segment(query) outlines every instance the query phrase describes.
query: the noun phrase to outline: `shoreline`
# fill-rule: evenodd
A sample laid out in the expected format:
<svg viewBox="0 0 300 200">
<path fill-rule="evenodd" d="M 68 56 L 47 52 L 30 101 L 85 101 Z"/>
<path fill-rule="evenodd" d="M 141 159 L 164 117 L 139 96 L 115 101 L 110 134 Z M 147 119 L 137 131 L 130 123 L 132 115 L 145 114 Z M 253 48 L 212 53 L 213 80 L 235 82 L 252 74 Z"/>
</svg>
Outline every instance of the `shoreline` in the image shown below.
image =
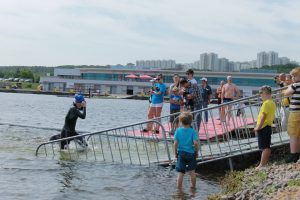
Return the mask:
<svg viewBox="0 0 300 200">
<path fill-rule="evenodd" d="M 296 163 L 288 164 L 282 162 L 284 161 L 276 161 L 273 163 L 268 165 L 260 170 L 256 170 L 254 167 L 248 168 L 243 171 L 235 171 L 227 173 L 224 178 L 221 182 L 222 191 L 218 194 L 211 195 L 207 198 L 210 200 L 242 200 L 247 199 L 251 200 L 266 199 L 264 200 L 273 199 L 279 200 L 282 199 L 300 199 L 300 160 Z"/>
<path fill-rule="evenodd" d="M 0 88 L 0 93 L 13 93 L 32 94 L 52 95 L 60 96 L 71 97 L 75 95 L 77 93 L 73 92 L 66 92 L 42 91 L 37 90 L 19 89 L 6 89 Z M 93 99 L 125 99 L 144 100 L 149 100 L 149 96 L 134 95 L 130 95 L 112 94 L 107 95 L 103 94 L 99 94 L 101 95 L 94 95 L 91 97 L 90 98 Z M 211 104 L 217 104 L 217 99 L 212 99 Z M 169 96 L 165 96 L 164 99 L 165 102 L 169 102 Z M 87 93 L 82 94 L 87 98 L 89 98 L 89 96 L 89 94 Z"/>
</svg>

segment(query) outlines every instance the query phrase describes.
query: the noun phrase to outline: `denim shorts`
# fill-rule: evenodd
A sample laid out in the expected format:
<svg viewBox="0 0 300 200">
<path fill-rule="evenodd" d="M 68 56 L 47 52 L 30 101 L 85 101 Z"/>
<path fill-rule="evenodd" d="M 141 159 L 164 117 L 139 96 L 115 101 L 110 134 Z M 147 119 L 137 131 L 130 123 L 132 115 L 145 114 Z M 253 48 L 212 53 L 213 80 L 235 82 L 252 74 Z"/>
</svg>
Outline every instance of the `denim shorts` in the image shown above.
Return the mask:
<svg viewBox="0 0 300 200">
<path fill-rule="evenodd" d="M 182 151 L 179 151 L 178 154 L 178 158 L 176 164 L 176 171 L 179 172 L 183 173 L 197 169 L 196 168 L 197 164 L 196 160 L 195 153 L 190 153 Z"/>
</svg>

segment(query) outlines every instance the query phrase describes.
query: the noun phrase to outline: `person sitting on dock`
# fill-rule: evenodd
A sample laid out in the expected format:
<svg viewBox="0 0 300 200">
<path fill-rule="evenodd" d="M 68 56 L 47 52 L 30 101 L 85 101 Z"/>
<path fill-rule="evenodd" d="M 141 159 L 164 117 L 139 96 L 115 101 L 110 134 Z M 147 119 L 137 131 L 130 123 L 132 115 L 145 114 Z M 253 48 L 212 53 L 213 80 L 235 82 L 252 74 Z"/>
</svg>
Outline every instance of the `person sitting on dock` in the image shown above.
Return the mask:
<svg viewBox="0 0 300 200">
<path fill-rule="evenodd" d="M 259 113 L 256 126 L 254 130 L 257 135 L 258 139 L 258 146 L 261 151 L 262 149 L 261 159 L 260 163 L 257 167 L 256 169 L 260 169 L 260 168 L 265 166 L 268 162 L 271 152 L 270 146 L 271 142 L 271 138 L 272 130 L 271 126 L 275 118 L 276 105 L 274 101 L 272 99 L 272 90 L 270 86 L 262 86 L 259 92 L 263 102 Z"/>
<path fill-rule="evenodd" d="M 54 140 L 61 139 L 68 137 L 76 136 L 79 135 L 75 130 L 76 123 L 78 118 L 85 119 L 86 115 L 86 103 L 83 96 L 79 94 L 75 96 L 75 100 L 72 107 L 69 110 L 65 118 L 65 123 L 60 135 L 55 135 L 50 138 L 50 140 Z M 84 147 L 88 146 L 86 142 L 83 137 L 78 137 L 80 138 L 76 138 L 76 142 L 83 147 Z M 65 141 L 61 141 L 60 146 L 61 149 L 66 149 L 68 144 L 70 143 L 70 140 L 63 140 Z M 83 109 L 83 112 L 79 111 Z"/>
<path fill-rule="evenodd" d="M 173 145 L 176 158 L 177 158 L 176 167 L 176 171 L 179 172 L 177 178 L 177 188 L 182 188 L 183 179 L 185 172 L 189 172 L 191 179 L 191 188 L 196 188 L 196 176 L 195 171 L 197 164 L 196 158 L 198 157 L 199 146 L 198 139 L 198 135 L 196 131 L 191 127 L 192 119 L 192 114 L 189 112 L 184 112 L 179 115 L 179 120 L 183 127 L 177 128 L 175 132 L 174 139 L 174 145 Z"/>
</svg>

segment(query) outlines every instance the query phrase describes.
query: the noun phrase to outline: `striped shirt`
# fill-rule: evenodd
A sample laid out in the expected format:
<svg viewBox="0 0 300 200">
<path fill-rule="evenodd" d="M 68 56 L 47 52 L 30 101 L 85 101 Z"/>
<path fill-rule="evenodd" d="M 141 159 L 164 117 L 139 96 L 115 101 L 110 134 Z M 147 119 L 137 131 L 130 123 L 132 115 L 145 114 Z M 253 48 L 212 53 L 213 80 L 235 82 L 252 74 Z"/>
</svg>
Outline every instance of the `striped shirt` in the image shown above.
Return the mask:
<svg viewBox="0 0 300 200">
<path fill-rule="evenodd" d="M 291 87 L 294 91 L 294 92 L 290 99 L 290 106 L 289 108 L 290 112 L 300 112 L 300 82 L 296 82 L 298 83 L 293 83 L 291 86 Z"/>
</svg>

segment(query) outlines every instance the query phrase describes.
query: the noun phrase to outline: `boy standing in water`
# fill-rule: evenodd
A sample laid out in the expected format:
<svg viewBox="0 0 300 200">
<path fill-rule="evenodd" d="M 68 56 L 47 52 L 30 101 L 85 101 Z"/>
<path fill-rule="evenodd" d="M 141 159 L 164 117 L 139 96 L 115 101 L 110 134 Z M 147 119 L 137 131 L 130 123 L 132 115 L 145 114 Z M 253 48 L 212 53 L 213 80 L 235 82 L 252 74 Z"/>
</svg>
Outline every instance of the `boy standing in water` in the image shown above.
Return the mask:
<svg viewBox="0 0 300 200">
<path fill-rule="evenodd" d="M 189 112 L 182 112 L 179 117 L 179 121 L 183 127 L 177 128 L 175 133 L 174 140 L 174 149 L 175 155 L 177 159 L 176 166 L 176 171 L 179 172 L 177 179 L 177 188 L 182 188 L 183 179 L 185 172 L 189 172 L 191 179 L 191 188 L 196 188 L 196 176 L 195 171 L 197 164 L 196 159 L 198 156 L 199 146 L 198 139 L 198 135 L 195 130 L 191 128 L 192 118 L 192 114 Z"/>
<path fill-rule="evenodd" d="M 260 111 L 258 117 L 256 126 L 254 130 L 256 132 L 258 139 L 258 145 L 260 150 L 262 150 L 261 159 L 260 163 L 256 168 L 256 169 L 260 169 L 260 168 L 265 166 L 267 163 L 269 159 L 271 152 L 270 146 L 271 142 L 271 137 L 272 131 L 271 126 L 275 117 L 276 106 L 273 100 L 272 99 L 272 90 L 270 86 L 261 86 L 259 93 L 262 99 L 263 103 L 260 109 Z"/>
</svg>

